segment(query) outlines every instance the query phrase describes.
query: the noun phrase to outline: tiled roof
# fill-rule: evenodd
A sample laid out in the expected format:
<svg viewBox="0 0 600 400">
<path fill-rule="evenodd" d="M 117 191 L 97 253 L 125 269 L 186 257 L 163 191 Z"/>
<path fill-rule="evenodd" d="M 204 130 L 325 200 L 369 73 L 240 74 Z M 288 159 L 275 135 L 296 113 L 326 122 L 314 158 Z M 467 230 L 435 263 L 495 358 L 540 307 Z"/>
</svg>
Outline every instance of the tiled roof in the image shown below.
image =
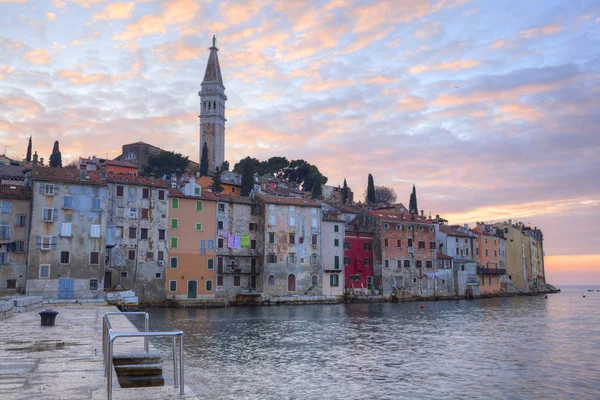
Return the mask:
<svg viewBox="0 0 600 400">
<path fill-rule="evenodd" d="M 470 234 L 462 232 L 462 231 L 445 226 L 441 225 L 439 228 L 441 232 L 446 234 L 450 236 L 457 237 L 470 238 L 474 238 L 474 236 Z"/>
<path fill-rule="evenodd" d="M 437 253 L 437 258 L 440 259 L 452 259 L 453 257 L 443 254 L 439 253 Z"/>
<path fill-rule="evenodd" d="M 215 201 L 219 200 L 219 196 L 218 196 L 211 192 L 206 191 L 202 191 L 202 195 L 200 196 L 192 196 L 186 195 L 179 190 L 174 188 L 170 188 L 169 191 L 169 196 L 172 197 L 189 199 L 198 200 L 204 200 Z"/>
<path fill-rule="evenodd" d="M 321 208 L 321 204 L 318 203 L 312 200 L 302 199 L 303 198 L 287 197 L 274 196 L 266 195 L 261 193 L 255 196 L 266 203 L 273 204 L 292 205 L 297 206 L 316 207 Z"/>
<path fill-rule="evenodd" d="M 227 195 L 220 195 L 218 196 L 218 200 L 224 202 L 240 204 L 255 205 L 256 201 L 248 197 L 238 197 Z"/>
<path fill-rule="evenodd" d="M 156 187 L 169 188 L 169 184 L 163 180 L 154 178 L 153 184 L 150 177 L 131 176 L 122 174 L 107 174 L 107 179 L 101 179 L 100 171 L 85 171 L 86 178 L 85 182 L 80 180 L 80 170 L 68 168 L 36 168 L 32 173 L 34 179 L 51 181 L 96 184 L 118 183 L 131 185 L 150 186 Z"/>
<path fill-rule="evenodd" d="M 432 222 L 426 218 L 420 216 L 416 214 L 404 213 L 394 213 L 381 210 L 372 210 L 367 212 L 376 218 L 382 220 L 390 222 L 420 223 L 421 224 L 432 224 Z M 414 220 L 412 219 L 414 214 Z"/>
<path fill-rule="evenodd" d="M 494 233 L 483 230 L 479 227 L 476 227 L 470 230 L 470 231 L 478 235 L 489 236 L 500 237 L 494 234 Z"/>
<path fill-rule="evenodd" d="M 0 198 L 14 198 L 27 199 L 31 198 L 31 189 L 28 187 L 17 185 L 4 184 L 0 186 Z"/>
<path fill-rule="evenodd" d="M 364 210 L 359 207 L 354 205 L 350 205 L 332 202 L 324 202 L 328 205 L 338 210 L 343 213 L 354 214 L 359 214 Z"/>
<path fill-rule="evenodd" d="M 108 160 L 105 161 L 106 165 L 115 166 L 119 166 L 131 168 L 136 168 L 137 170 L 137 166 L 134 164 L 128 161 Z"/>
<path fill-rule="evenodd" d="M 21 166 L 2 165 L 0 168 L 0 178 L 6 179 L 17 180 L 24 180 L 24 173 L 25 167 Z"/>
</svg>

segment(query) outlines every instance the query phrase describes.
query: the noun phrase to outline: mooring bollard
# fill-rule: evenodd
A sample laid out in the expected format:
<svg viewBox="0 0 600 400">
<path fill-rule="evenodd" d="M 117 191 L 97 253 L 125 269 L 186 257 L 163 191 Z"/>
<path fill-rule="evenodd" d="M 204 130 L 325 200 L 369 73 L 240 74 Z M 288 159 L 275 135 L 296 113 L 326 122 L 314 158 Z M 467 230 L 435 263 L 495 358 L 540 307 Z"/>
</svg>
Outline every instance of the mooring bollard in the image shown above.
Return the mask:
<svg viewBox="0 0 600 400">
<path fill-rule="evenodd" d="M 41 315 L 41 325 L 44 326 L 54 326 L 55 324 L 56 314 L 57 316 L 58 312 L 51 309 L 47 309 L 39 313 L 40 317 Z"/>
</svg>

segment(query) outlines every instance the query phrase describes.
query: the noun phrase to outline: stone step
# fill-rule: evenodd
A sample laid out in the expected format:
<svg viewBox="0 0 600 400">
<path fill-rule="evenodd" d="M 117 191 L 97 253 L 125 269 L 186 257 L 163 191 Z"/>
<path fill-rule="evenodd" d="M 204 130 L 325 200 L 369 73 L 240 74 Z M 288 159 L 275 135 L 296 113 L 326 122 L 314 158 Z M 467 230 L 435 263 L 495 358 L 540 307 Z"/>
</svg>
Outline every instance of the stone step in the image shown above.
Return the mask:
<svg viewBox="0 0 600 400">
<path fill-rule="evenodd" d="M 115 366 L 119 365 L 150 364 L 156 364 L 161 362 L 160 354 L 156 353 L 145 353 L 131 353 L 117 354 L 113 355 L 113 365 Z"/>
<path fill-rule="evenodd" d="M 117 374 L 117 376 L 153 376 L 162 375 L 162 365 L 159 363 L 153 363 L 151 364 L 141 364 L 119 365 L 115 365 L 115 371 Z"/>
<path fill-rule="evenodd" d="M 163 375 L 155 375 L 151 376 L 118 376 L 118 381 L 121 388 L 134 388 L 145 387 L 160 386 L 164 386 L 164 379 Z"/>
</svg>

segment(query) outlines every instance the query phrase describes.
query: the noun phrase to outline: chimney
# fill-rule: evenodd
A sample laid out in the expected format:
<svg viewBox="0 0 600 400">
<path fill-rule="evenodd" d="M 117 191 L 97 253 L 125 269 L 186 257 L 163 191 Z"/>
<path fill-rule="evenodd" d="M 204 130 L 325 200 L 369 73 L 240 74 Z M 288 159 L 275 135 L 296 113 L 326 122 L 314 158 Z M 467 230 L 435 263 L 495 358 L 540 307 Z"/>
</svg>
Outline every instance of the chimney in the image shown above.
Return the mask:
<svg viewBox="0 0 600 400">
<path fill-rule="evenodd" d="M 424 210 L 421 210 L 421 217 L 424 217 Z"/>
<path fill-rule="evenodd" d="M 32 165 L 33 168 L 36 168 L 38 163 L 38 158 L 37 151 L 36 151 L 33 156 L 33 160 Z"/>
<path fill-rule="evenodd" d="M 440 218 L 439 214 L 436 214 L 436 219 L 439 219 Z"/>
<path fill-rule="evenodd" d="M 86 180 L 86 170 L 79 170 L 79 179 L 81 182 L 85 182 Z"/>
<path fill-rule="evenodd" d="M 100 176 L 102 180 L 106 180 L 107 179 L 106 170 L 106 165 L 105 163 L 101 163 L 100 166 Z"/>
<path fill-rule="evenodd" d="M 466 231 L 468 231 L 468 224 L 464 224 L 463 226 Z"/>
<path fill-rule="evenodd" d="M 154 174 L 153 171 L 150 175 L 150 184 L 153 185 L 154 185 L 155 181 Z"/>
</svg>

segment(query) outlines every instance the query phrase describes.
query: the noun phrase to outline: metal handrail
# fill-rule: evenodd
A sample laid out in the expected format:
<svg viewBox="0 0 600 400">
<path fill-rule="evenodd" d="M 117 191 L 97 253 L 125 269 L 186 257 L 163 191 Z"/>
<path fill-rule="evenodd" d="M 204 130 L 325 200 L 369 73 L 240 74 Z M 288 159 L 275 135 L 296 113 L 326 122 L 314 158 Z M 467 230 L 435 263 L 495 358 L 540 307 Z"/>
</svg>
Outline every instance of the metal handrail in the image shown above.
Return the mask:
<svg viewBox="0 0 600 400">
<path fill-rule="evenodd" d="M 145 328 L 145 332 L 148 332 L 149 328 L 149 314 L 145 312 L 106 312 L 103 317 L 102 347 L 103 353 L 103 362 L 105 366 L 105 375 L 106 377 L 109 371 L 107 366 L 108 350 L 109 330 L 112 330 L 112 326 L 110 323 L 108 316 L 113 315 L 144 315 Z M 149 354 L 149 341 L 148 337 L 144 337 L 144 351 Z"/>
<path fill-rule="evenodd" d="M 115 340 L 122 337 L 144 337 L 145 339 L 150 337 L 169 336 L 173 336 L 173 355 L 174 377 L 174 387 L 178 388 L 177 369 L 176 339 L 179 335 L 180 340 L 179 343 L 179 381 L 180 395 L 184 395 L 184 368 L 183 339 L 183 331 L 161 332 L 149 332 L 113 333 L 112 329 L 109 329 L 108 335 L 109 339 L 108 344 L 108 358 L 107 367 L 108 371 L 107 380 L 107 399 L 112 400 L 112 369 L 113 347 Z"/>
</svg>

